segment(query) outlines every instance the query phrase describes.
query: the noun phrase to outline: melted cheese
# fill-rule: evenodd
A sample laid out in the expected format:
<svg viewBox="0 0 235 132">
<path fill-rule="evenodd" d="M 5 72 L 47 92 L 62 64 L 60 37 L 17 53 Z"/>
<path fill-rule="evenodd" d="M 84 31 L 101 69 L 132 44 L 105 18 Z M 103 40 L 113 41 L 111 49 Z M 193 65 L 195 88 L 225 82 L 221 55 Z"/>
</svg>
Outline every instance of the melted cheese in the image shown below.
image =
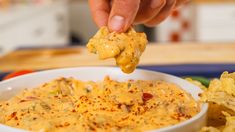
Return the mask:
<svg viewBox="0 0 235 132">
<path fill-rule="evenodd" d="M 139 33 L 135 32 L 133 28 L 129 29 L 126 33 L 118 33 L 114 32 L 110 33 L 107 27 L 102 27 L 96 34 L 93 38 L 90 39 L 87 45 L 88 49 L 91 53 L 96 53 L 98 54 L 100 59 L 102 59 L 115 58 L 116 60 L 117 65 L 121 68 L 123 72 L 128 73 L 129 73 L 133 72 L 137 65 L 139 61 L 141 55 L 144 51 L 147 43 L 147 39 L 145 34 L 143 33 Z"/>
<path fill-rule="evenodd" d="M 58 79 L 31 90 L 25 90 L 21 93 L 7 101 L 0 103 L 0 123 L 19 128 L 29 130 L 40 131 L 38 130 L 54 132 L 55 131 L 121 131 L 142 131 L 156 129 L 176 124 L 189 119 L 199 112 L 199 107 L 196 101 L 188 94 L 175 84 L 168 83 L 161 81 L 144 81 L 140 80 L 136 81 L 131 80 L 126 82 L 120 82 L 112 80 L 107 77 L 101 82 L 85 82 L 69 78 L 65 79 L 65 78 Z"/>
</svg>

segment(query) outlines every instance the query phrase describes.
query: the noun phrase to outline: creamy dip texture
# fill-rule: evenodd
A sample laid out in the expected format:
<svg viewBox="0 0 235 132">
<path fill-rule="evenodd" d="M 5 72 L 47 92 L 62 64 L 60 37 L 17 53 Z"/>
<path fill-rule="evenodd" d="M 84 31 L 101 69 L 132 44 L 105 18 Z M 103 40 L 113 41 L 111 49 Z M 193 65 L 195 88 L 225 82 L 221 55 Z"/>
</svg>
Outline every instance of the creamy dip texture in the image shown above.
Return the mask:
<svg viewBox="0 0 235 132">
<path fill-rule="evenodd" d="M 176 124 L 191 118 L 199 112 L 199 105 L 192 97 L 178 86 L 174 84 L 161 81 L 155 81 L 131 80 L 124 82 L 119 82 L 106 77 L 103 81 L 97 82 L 90 81 L 86 82 L 70 78 L 62 78 L 46 83 L 39 87 L 29 90 L 25 89 L 24 91 L 8 100 L 0 102 L 0 123 L 10 126 L 35 131 L 69 131 L 138 131 L 142 131 L 156 129 Z"/>
<path fill-rule="evenodd" d="M 126 73 L 130 73 L 134 71 L 136 67 L 139 62 L 141 56 L 145 49 L 147 42 L 148 42 L 145 33 L 140 33 L 136 32 L 133 28 L 130 28 L 126 33 L 122 33 L 112 32 L 110 33 L 107 27 L 102 27 L 95 35 L 95 36 L 90 39 L 87 45 L 88 50 L 92 53 L 98 54 L 100 59 L 102 59 L 115 58 L 116 62 L 116 64 L 120 67 L 122 71 Z"/>
</svg>

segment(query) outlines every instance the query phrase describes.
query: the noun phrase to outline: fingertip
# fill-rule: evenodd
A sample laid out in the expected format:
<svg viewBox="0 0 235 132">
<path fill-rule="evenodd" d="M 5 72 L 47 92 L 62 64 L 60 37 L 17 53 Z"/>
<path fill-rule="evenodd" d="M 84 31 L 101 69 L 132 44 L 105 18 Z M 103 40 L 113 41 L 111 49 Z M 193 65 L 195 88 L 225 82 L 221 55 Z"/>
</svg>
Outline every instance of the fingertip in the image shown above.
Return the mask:
<svg viewBox="0 0 235 132">
<path fill-rule="evenodd" d="M 112 17 L 111 18 L 108 23 L 108 27 L 111 32 L 114 32 L 112 31 L 117 32 L 122 32 L 125 26 L 125 18 L 122 16 L 116 15 Z"/>
</svg>

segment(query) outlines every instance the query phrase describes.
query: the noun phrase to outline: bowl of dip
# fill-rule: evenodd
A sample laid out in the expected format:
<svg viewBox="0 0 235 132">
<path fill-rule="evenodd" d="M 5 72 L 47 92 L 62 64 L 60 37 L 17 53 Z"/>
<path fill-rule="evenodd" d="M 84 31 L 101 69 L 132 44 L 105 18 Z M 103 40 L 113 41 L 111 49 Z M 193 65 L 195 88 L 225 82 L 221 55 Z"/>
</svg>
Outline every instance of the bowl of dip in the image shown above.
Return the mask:
<svg viewBox="0 0 235 132">
<path fill-rule="evenodd" d="M 104 118 L 106 113 L 104 111 L 102 118 L 97 123 L 101 122 L 116 127 L 108 130 L 122 130 L 121 126 L 116 126 L 115 121 L 124 116 L 129 115 L 130 121 L 125 118 L 126 122 L 123 122 L 122 126 L 126 126 L 126 130 L 132 131 L 135 129 L 128 129 L 138 125 L 142 120 L 143 128 L 137 130 L 160 132 L 178 132 L 187 131 L 196 132 L 206 125 L 206 120 L 208 105 L 206 104 L 202 104 L 198 102 L 199 98 L 198 94 L 202 92 L 200 88 L 178 77 L 163 73 L 145 70 L 137 69 L 131 74 L 124 74 L 120 69 L 112 67 L 81 67 L 77 68 L 72 68 L 58 69 L 38 72 L 13 78 L 5 81 L 0 82 L 0 102 L 4 102 L 17 95 L 17 98 L 20 98 L 19 93 L 26 88 L 30 91 L 37 87 L 47 87 L 53 79 L 59 79 L 54 82 L 57 83 L 62 80 L 69 83 L 78 80 L 81 82 L 93 81 L 88 85 L 92 84 L 92 87 L 96 87 L 100 90 L 101 85 L 108 84 L 107 86 L 110 91 L 107 97 L 112 102 L 113 100 L 115 106 L 113 111 L 117 110 L 118 112 L 113 115 L 109 113 L 112 117 L 108 118 Z M 27 126 L 27 130 L 20 129 L 21 127 L 15 128 L 16 113 L 25 106 L 33 105 L 31 104 L 19 105 L 16 102 L 13 106 L 17 107 L 8 110 L 6 106 L 1 106 L 0 108 L 4 113 L 8 112 L 10 117 L 4 118 L 0 116 L 0 123 L 6 121 L 8 125 L 0 124 L 0 131 L 20 132 L 30 130 Z M 86 88 L 90 98 L 102 96 L 100 97 L 105 100 L 106 92 L 97 90 L 90 91 L 90 88 Z M 133 107 L 141 107 L 137 110 L 144 108 L 146 114 L 136 113 L 130 113 L 135 112 Z M 47 126 L 47 123 L 41 126 L 36 125 L 38 124 L 43 124 L 42 119 L 37 121 L 35 127 L 39 127 Z M 74 109 L 70 111 L 70 107 L 63 110 L 63 115 L 72 111 L 76 113 Z M 28 100 L 43 100 L 36 97 L 29 96 Z M 109 89 L 114 86 L 123 86 L 123 88 L 113 89 Z M 69 123 L 64 124 L 59 126 L 61 131 L 62 130 L 61 126 L 65 126 L 68 128 Z M 95 108 L 96 104 L 88 103 L 94 106 L 86 109 L 88 110 Z M 85 121 L 88 120 L 82 117 L 77 123 Z M 190 110 L 194 112 L 193 116 L 189 115 Z M 39 110 L 41 107 L 34 106 L 34 109 Z M 20 100 L 20 102 L 27 103 L 27 100 Z M 83 102 L 75 106 L 85 103 L 89 106 L 87 102 Z M 47 108 L 48 106 L 40 103 L 42 106 Z M 97 84 L 93 83 L 103 81 L 102 83 Z M 57 98 L 58 98 L 57 94 L 52 96 Z M 111 105 L 106 107 L 108 109 L 112 107 Z M 59 120 L 56 122 L 61 122 L 65 119 Z M 183 99 L 184 100 L 180 100 L 182 93 Z M 80 114 L 79 118 L 84 115 L 86 114 Z M 104 93 L 97 95 L 100 91 Z M 3 105 L 10 105 L 5 103 L 0 104 Z M 22 107 L 17 110 L 13 112 L 18 107 Z M 92 115 L 96 111 L 91 111 Z M 68 131 L 69 129 L 63 129 L 64 131 Z M 132 87 L 134 91 L 130 92 Z M 144 80 L 142 82 L 136 80 Z M 167 91 L 171 93 L 163 93 Z M 143 116 L 143 120 L 139 117 Z M 71 127 L 71 129 L 75 129 L 75 127 Z M 100 131 L 104 129 L 96 129 Z M 48 105 L 51 105 L 52 100 Z M 179 104 L 183 106 L 178 107 Z M 198 110 L 195 114 L 196 108 Z M 100 117 L 100 113 L 95 113 L 99 115 Z M 123 111 L 127 112 L 126 115 Z M 173 113 L 177 110 L 176 114 Z M 95 102 L 96 99 L 91 102 Z M 177 120 L 181 120 L 178 123 Z M 81 99 L 81 94 L 79 99 Z"/>
</svg>

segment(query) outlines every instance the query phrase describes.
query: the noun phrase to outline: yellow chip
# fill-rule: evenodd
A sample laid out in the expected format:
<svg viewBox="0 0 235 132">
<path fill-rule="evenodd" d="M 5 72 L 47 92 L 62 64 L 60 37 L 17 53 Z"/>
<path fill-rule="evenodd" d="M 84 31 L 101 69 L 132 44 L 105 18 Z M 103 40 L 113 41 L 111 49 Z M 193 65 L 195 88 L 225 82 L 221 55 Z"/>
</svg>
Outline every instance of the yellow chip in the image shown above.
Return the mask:
<svg viewBox="0 0 235 132">
<path fill-rule="evenodd" d="M 225 111 L 232 114 L 233 115 L 235 115 L 234 111 L 231 110 L 222 105 L 219 105 L 215 103 L 209 103 L 208 116 L 208 124 L 206 125 L 210 126 L 219 127 L 225 124 L 226 122 L 226 118 L 223 113 L 223 111 Z"/>
<path fill-rule="evenodd" d="M 210 103 L 209 104 L 208 119 L 208 125 L 214 127 L 206 127 L 202 128 L 201 132 L 235 132 L 235 72 L 233 73 L 224 72 L 221 76 L 220 79 L 215 79 L 210 82 L 209 88 L 204 91 L 201 95 L 201 101 Z"/>
<path fill-rule="evenodd" d="M 98 54 L 100 59 L 116 58 L 116 64 L 121 68 L 123 72 L 128 73 L 129 73 L 133 72 L 139 62 L 140 57 L 143 52 L 144 52 L 147 42 L 147 38 L 145 34 L 143 33 L 138 33 L 132 28 L 131 28 L 125 33 L 120 33 L 114 32 L 110 33 L 107 27 L 101 27 L 99 31 L 96 33 L 94 37 L 90 39 L 87 45 L 88 50 L 92 53 L 96 53 Z"/>
<path fill-rule="evenodd" d="M 229 72 L 224 72 L 221 76 L 220 80 L 216 79 L 212 80 L 210 84 L 208 89 L 204 91 L 205 92 L 201 94 L 201 101 L 206 102 L 213 102 L 217 104 L 222 105 L 234 111 L 235 111 L 235 80 L 234 73 L 230 74 L 227 73 Z"/>
<path fill-rule="evenodd" d="M 222 113 L 226 116 L 226 121 L 227 121 L 225 126 L 223 130 L 223 132 L 235 132 L 235 116 L 231 116 L 231 115 L 225 112 Z"/>
<path fill-rule="evenodd" d="M 202 132 L 222 132 L 220 130 L 214 127 L 204 127 L 199 131 Z"/>
</svg>

